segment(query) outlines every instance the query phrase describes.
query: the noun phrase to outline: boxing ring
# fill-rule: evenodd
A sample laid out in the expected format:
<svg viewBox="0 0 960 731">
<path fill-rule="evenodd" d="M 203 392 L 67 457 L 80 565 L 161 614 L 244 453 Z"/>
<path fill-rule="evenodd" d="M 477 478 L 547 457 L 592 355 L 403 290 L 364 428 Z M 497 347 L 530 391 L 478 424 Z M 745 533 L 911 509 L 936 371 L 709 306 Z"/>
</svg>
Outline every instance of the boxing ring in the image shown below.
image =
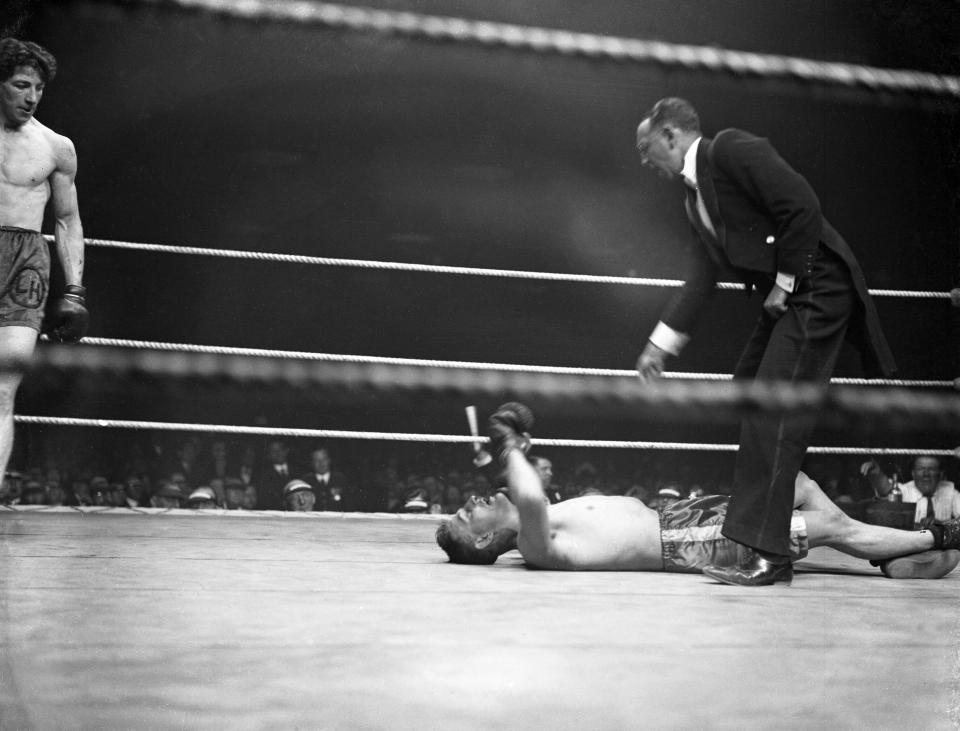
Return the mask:
<svg viewBox="0 0 960 731">
<path fill-rule="evenodd" d="M 797 564 L 795 585 L 745 589 L 717 584 L 697 574 L 530 571 L 514 551 L 487 567 L 450 565 L 433 540 L 440 515 L 0 506 L 0 728 L 324 728 L 347 729 L 520 728 L 594 729 L 652 728 L 956 728 L 960 722 L 960 571 L 936 581 L 890 581 L 867 563 L 821 547 Z M 532 445 L 542 448 L 733 453 L 736 443 L 658 439 L 658 429 L 731 427 L 744 413 L 762 410 L 816 418 L 834 439 L 808 451 L 824 455 L 952 456 L 960 415 L 960 398 L 954 380 L 834 378 L 829 387 L 735 382 L 725 373 L 670 372 L 654 387 L 639 385 L 633 370 L 409 358 L 237 347 L 93 336 L 74 348 L 45 344 L 29 364 L 0 358 L 0 368 L 25 369 L 34 388 L 111 394 L 111 389 L 155 391 L 157 401 L 240 399 L 254 390 L 272 390 L 309 411 L 329 403 L 390 404 L 401 410 L 455 413 L 463 431 L 394 431 L 327 424 L 313 427 L 115 418 L 90 408 L 81 415 L 17 414 L 18 427 L 196 433 L 462 446 L 465 466 L 478 439 L 467 431 L 462 407 L 514 399 L 533 402 L 545 417 Z M 303 2 L 178 0 L 177 5 L 230 17 L 396 36 L 411 42 L 460 43 L 623 63 L 649 64 L 952 101 L 960 95 L 960 80 L 949 77 L 457 19 Z M 680 280 L 348 259 L 89 238 L 91 250 L 221 259 L 338 271 L 375 270 L 391 277 L 416 275 L 545 282 L 553 286 L 672 289 Z M 562 413 L 587 422 L 597 412 L 635 426 L 609 438 L 554 437 L 549 418 Z M 871 289 L 876 298 L 914 301 L 946 318 L 960 291 Z M 720 297 L 743 288 L 725 281 Z"/>
<path fill-rule="evenodd" d="M 685 728 L 953 728 L 957 697 L 957 572 L 939 581 L 891 581 L 867 564 L 827 549 L 816 549 L 798 565 L 794 586 L 742 589 L 717 584 L 702 576 L 658 573 L 531 572 L 513 552 L 489 567 L 448 565 L 432 539 L 437 517 L 342 514 L 200 514 L 192 511 L 89 509 L 0 513 L 0 628 L 4 652 L 0 658 L 0 727 L 9 728 L 590 728 L 680 727 Z"/>
</svg>

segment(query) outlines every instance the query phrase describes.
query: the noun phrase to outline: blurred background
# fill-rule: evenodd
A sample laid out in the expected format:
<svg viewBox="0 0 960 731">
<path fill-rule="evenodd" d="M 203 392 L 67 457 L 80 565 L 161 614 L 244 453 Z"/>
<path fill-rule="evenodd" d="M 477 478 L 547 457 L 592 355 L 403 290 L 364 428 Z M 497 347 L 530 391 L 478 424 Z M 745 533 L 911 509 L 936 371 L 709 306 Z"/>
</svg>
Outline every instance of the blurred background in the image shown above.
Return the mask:
<svg viewBox="0 0 960 731">
<path fill-rule="evenodd" d="M 640 167 L 633 133 L 645 109 L 664 95 L 686 96 L 698 107 L 706 134 L 736 126 L 764 136 L 814 185 L 828 220 L 849 240 L 873 288 L 947 291 L 958 281 L 958 104 L 926 97 L 882 94 L 726 74 L 232 18 L 183 9 L 173 2 L 6 1 L 3 32 L 39 42 L 55 53 L 61 68 L 39 108 L 38 119 L 75 141 L 81 213 L 87 237 L 307 255 L 506 269 L 680 278 L 686 225 L 677 191 Z M 630 369 L 672 290 L 631 286 L 555 283 L 252 262 L 88 248 L 85 280 L 94 336 L 315 352 Z M 365 6 L 958 75 L 958 2 L 807 0 L 596 0 L 586 3 L 533 0 L 365 0 Z M 90 395 L 26 383 L 20 394 L 19 413 L 298 426 L 464 432 L 463 411 L 430 405 L 400 409 L 368 393 L 316 403 L 250 391 L 235 399 L 207 389 L 160 399 L 151 382 Z M 951 379 L 958 375 L 958 312 L 943 301 L 882 298 L 877 306 L 904 378 Z M 761 298 L 721 292 L 674 370 L 730 372 L 750 330 Z M 665 437 L 574 415 L 537 403 L 550 414 L 550 436 Z M 855 354 L 846 352 L 837 375 L 861 376 Z"/>
</svg>

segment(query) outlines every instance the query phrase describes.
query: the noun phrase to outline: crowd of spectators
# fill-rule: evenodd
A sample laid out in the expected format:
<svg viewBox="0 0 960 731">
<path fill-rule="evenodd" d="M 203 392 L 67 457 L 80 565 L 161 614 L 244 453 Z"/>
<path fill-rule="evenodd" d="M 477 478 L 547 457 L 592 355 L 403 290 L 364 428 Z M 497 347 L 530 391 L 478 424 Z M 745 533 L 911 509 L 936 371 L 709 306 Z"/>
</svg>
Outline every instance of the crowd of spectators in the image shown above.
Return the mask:
<svg viewBox="0 0 960 731">
<path fill-rule="evenodd" d="M 255 510 L 412 512 L 452 514 L 471 496 L 488 496 L 499 487 L 495 469 L 474 467 L 467 449 L 420 447 L 411 451 L 403 446 L 254 438 L 229 439 L 219 435 L 162 433 L 105 438 L 93 445 L 41 435 L 22 440 L 24 446 L 0 487 L 0 504 Z M 563 450 L 530 455 L 551 502 L 592 494 L 633 495 L 653 508 L 682 498 L 728 493 L 733 456 L 729 454 L 697 455 L 649 451 L 622 452 Z M 918 521 L 922 510 L 943 519 L 960 516 L 960 497 L 949 478 L 955 463 L 927 456 L 882 464 L 864 457 L 824 457 L 809 457 L 804 468 L 839 505 L 889 498 L 891 484 L 902 484 L 905 502 L 917 502 Z M 936 491 L 938 497 L 923 503 L 925 494 Z"/>
</svg>

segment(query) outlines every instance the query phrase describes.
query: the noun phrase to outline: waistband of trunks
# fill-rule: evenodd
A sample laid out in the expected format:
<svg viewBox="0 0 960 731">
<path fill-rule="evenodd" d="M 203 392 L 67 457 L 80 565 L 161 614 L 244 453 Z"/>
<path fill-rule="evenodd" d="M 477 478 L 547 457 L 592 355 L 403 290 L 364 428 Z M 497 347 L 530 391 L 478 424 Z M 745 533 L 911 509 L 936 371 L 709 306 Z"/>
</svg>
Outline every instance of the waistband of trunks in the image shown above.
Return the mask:
<svg viewBox="0 0 960 731">
<path fill-rule="evenodd" d="M 39 232 L 34 230 L 11 226 L 0 225 L 0 231 L 17 232 L 22 233 L 39 234 Z"/>
</svg>

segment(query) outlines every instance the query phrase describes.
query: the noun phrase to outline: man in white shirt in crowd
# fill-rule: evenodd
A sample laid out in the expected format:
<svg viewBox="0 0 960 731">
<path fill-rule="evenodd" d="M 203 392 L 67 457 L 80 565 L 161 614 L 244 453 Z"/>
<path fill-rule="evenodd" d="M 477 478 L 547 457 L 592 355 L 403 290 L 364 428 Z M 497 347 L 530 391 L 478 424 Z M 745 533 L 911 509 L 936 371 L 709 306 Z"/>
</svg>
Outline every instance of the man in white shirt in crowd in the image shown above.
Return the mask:
<svg viewBox="0 0 960 731">
<path fill-rule="evenodd" d="M 953 482 L 945 479 L 940 458 L 932 455 L 918 455 L 914 460 L 911 472 L 912 480 L 899 485 L 903 503 L 916 503 L 915 522 L 916 526 L 926 526 L 934 522 L 943 522 L 960 517 L 960 495 Z M 887 498 L 894 484 L 882 471 L 876 462 L 868 462 L 862 467 L 862 471 L 879 497 Z"/>
</svg>

